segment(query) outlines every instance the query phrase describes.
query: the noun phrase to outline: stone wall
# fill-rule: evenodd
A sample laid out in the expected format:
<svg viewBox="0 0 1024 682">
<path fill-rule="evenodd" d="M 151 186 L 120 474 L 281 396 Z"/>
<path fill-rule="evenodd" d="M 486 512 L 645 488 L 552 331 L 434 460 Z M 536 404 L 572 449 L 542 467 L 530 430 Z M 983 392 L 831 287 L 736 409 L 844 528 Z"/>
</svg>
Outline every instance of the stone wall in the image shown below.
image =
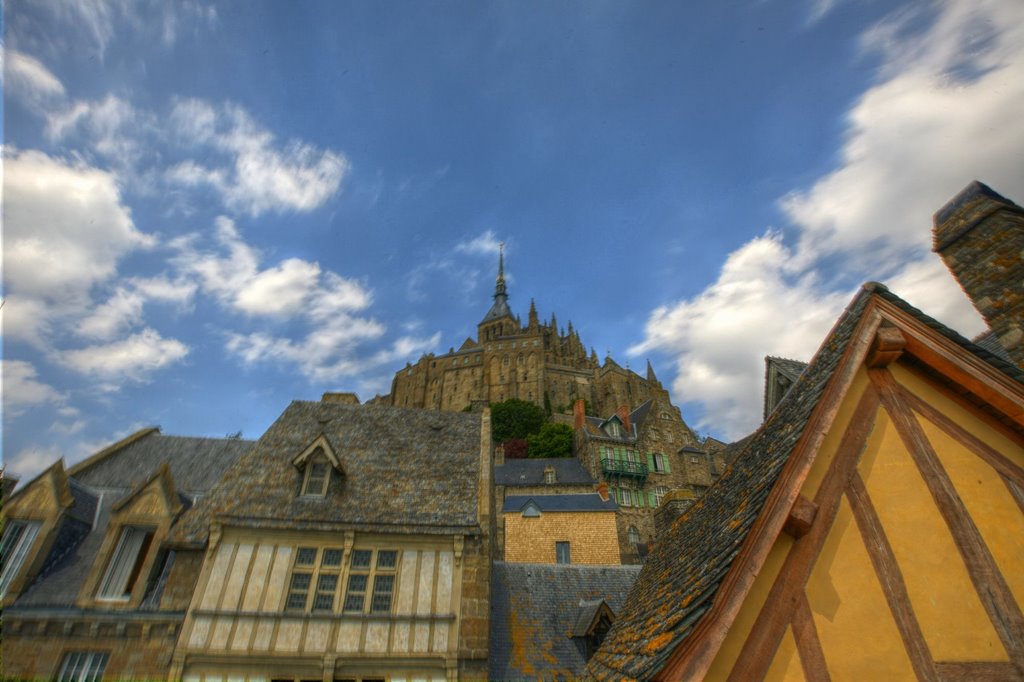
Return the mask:
<svg viewBox="0 0 1024 682">
<path fill-rule="evenodd" d="M 505 562 L 510 563 L 556 563 L 555 542 L 570 542 L 571 564 L 620 565 L 620 555 L 616 527 L 616 516 L 614 512 L 544 512 L 538 517 L 525 517 L 519 512 L 505 513 Z"/>
</svg>

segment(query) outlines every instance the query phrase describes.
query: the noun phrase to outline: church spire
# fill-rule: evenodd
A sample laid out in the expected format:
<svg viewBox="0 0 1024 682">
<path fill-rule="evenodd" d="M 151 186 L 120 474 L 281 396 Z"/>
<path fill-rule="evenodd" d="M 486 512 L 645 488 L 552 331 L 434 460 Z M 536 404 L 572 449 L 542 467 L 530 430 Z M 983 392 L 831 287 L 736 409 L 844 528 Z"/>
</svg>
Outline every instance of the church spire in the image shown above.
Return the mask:
<svg viewBox="0 0 1024 682">
<path fill-rule="evenodd" d="M 498 272 L 496 280 L 495 292 L 493 296 L 494 302 L 482 321 L 481 324 L 505 317 L 513 317 L 507 303 L 508 299 L 504 271 L 504 243 L 499 243 L 499 263 Z"/>
</svg>

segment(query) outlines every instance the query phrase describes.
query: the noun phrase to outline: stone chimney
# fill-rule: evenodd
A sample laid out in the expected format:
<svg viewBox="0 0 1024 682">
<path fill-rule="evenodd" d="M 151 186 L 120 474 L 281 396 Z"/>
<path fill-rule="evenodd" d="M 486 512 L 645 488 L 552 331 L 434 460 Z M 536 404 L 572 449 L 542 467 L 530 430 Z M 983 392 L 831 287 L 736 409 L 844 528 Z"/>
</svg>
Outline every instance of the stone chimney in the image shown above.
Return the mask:
<svg viewBox="0 0 1024 682">
<path fill-rule="evenodd" d="M 607 482 L 600 482 L 595 485 L 595 489 L 603 501 L 607 502 L 609 498 L 609 488 Z"/>
<path fill-rule="evenodd" d="M 933 250 L 938 253 L 1014 362 L 1024 369 L 1024 209 L 975 180 L 934 215 Z"/>
<path fill-rule="evenodd" d="M 359 405 L 360 403 L 356 394 L 349 392 L 325 392 L 322 397 L 322 402 L 327 403 L 337 403 L 353 405 Z"/>
<path fill-rule="evenodd" d="M 500 466 L 504 465 L 505 461 L 504 450 L 504 443 L 498 443 L 494 448 L 494 460 L 495 466 Z"/>
<path fill-rule="evenodd" d="M 577 399 L 573 405 L 574 429 L 579 430 L 583 428 L 585 421 L 585 403 L 583 399 Z"/>
<path fill-rule="evenodd" d="M 616 413 L 623 425 L 623 427 L 627 434 L 632 434 L 632 427 L 630 419 L 630 407 L 627 405 L 622 405 L 617 408 Z"/>
</svg>

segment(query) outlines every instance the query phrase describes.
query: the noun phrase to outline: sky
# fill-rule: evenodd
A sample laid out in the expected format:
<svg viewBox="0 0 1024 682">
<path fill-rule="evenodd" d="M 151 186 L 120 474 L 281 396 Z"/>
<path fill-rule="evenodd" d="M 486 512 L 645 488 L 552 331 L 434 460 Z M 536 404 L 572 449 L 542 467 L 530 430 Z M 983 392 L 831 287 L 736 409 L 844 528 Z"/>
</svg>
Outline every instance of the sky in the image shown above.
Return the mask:
<svg viewBox="0 0 1024 682">
<path fill-rule="evenodd" d="M 3 4 L 3 457 L 10 474 L 28 478 L 62 456 L 68 465 L 147 425 L 175 435 L 258 438 L 292 399 L 317 400 L 324 391 L 355 391 L 363 400 L 388 392 L 393 372 L 427 353 L 444 353 L 472 335 L 491 302 L 499 241 L 505 248 L 511 307 L 524 318 L 533 298 L 541 316 L 572 322 L 585 344 L 641 372 L 649 359 L 691 427 L 724 440 L 739 438 L 759 425 L 766 354 L 808 360 L 862 282 L 875 280 L 969 337 L 984 326 L 930 247 L 931 214 L 975 178 L 1020 203 L 1024 198 L 1024 4 L 1018 0 L 798 0 L 483 2 L 458 1 L 178 2 L 9 0 Z"/>
</svg>

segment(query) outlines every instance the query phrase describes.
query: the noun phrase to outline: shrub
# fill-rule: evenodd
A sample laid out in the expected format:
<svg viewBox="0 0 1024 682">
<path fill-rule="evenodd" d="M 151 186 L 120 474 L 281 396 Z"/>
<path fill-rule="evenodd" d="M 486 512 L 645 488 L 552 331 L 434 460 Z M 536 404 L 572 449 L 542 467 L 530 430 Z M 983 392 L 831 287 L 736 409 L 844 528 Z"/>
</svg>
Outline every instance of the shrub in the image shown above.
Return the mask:
<svg viewBox="0 0 1024 682">
<path fill-rule="evenodd" d="M 524 439 L 533 434 L 538 433 L 545 421 L 544 410 L 531 402 L 515 399 L 511 399 L 491 405 L 492 429 L 492 436 L 495 441 L 502 442 L 512 439 Z"/>
<path fill-rule="evenodd" d="M 529 458 L 568 457 L 572 456 L 573 440 L 573 429 L 567 425 L 554 423 L 544 423 L 538 433 L 529 436 L 527 440 L 529 447 Z"/>
</svg>

